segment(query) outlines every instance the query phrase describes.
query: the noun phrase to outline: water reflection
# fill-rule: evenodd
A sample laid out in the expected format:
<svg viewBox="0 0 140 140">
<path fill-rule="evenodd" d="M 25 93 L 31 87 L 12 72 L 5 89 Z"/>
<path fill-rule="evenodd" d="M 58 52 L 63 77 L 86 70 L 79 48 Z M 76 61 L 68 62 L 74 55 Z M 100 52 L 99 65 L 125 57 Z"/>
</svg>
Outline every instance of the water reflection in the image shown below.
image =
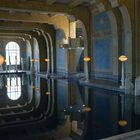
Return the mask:
<svg viewBox="0 0 140 140">
<path fill-rule="evenodd" d="M 102 89 L 87 87 L 82 86 L 78 85 L 77 81 L 61 80 L 46 79 L 38 76 L 32 75 L 23 75 L 6 75 L 3 79 L 3 83 L 5 84 L 1 90 L 0 88 L 0 101 L 1 99 L 0 108 L 0 127 L 6 125 L 17 124 L 26 124 L 25 129 L 29 131 L 28 124 L 29 126 L 29 122 L 35 126 L 30 128 L 32 128 L 34 132 L 42 133 L 42 129 L 46 134 L 48 130 L 51 131 L 51 135 L 49 132 L 49 137 L 56 139 L 62 139 L 70 137 L 74 139 L 87 140 L 96 140 L 126 132 L 134 130 L 140 128 L 139 123 L 140 125 L 139 97 L 135 98 L 131 95 L 125 95 L 121 93 Z M 10 100 L 6 99 L 7 95 Z M 21 130 L 21 136 L 23 133 Z M 7 88 L 4 87 L 7 86 Z"/>
<path fill-rule="evenodd" d="M 9 99 L 14 100 L 18 100 L 21 96 L 21 78 L 19 77 L 7 77 L 7 86 L 6 84 L 7 88 L 7 95 Z"/>
</svg>

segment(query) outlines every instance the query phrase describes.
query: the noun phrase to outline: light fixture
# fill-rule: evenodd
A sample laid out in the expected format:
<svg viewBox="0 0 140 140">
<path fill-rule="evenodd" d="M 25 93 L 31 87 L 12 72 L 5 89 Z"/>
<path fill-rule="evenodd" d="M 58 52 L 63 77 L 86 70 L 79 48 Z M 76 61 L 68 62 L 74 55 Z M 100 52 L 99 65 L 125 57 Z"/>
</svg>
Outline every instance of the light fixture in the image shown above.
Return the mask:
<svg viewBox="0 0 140 140">
<path fill-rule="evenodd" d="M 125 63 L 128 59 L 127 56 L 123 55 L 122 55 L 118 58 L 122 63 L 122 67 L 121 72 L 122 70 L 121 75 L 121 84 L 120 88 L 123 89 L 125 88 L 125 79 L 124 66 L 124 61 Z"/>
<path fill-rule="evenodd" d="M 124 62 L 128 60 L 127 56 L 123 55 L 122 54 L 119 58 L 120 61 L 123 62 Z"/>
<path fill-rule="evenodd" d="M 35 88 L 35 90 L 40 90 L 40 88 Z"/>
<path fill-rule="evenodd" d="M 118 123 L 119 125 L 123 127 L 127 125 L 129 123 L 125 120 L 120 120 Z"/>
<path fill-rule="evenodd" d="M 29 60 L 32 62 L 34 62 L 34 59 Z"/>
<path fill-rule="evenodd" d="M 47 95 L 48 95 L 52 94 L 49 92 L 44 93 Z"/>
<path fill-rule="evenodd" d="M 88 62 L 92 59 L 91 58 L 87 56 L 86 58 L 85 56 L 83 60 L 86 62 Z"/>
<path fill-rule="evenodd" d="M 49 62 L 50 60 L 46 58 L 45 61 L 45 62 Z"/>
<path fill-rule="evenodd" d="M 121 102 L 121 118 L 118 122 L 118 124 L 122 127 L 126 126 L 128 124 L 127 120 L 124 119 L 124 111 L 125 107 L 124 109 L 125 100 L 125 96 L 124 95 L 120 95 L 121 99 L 120 104 Z"/>
<path fill-rule="evenodd" d="M 0 56 L 0 65 L 2 65 L 5 61 L 4 57 L 1 55 Z"/>
<path fill-rule="evenodd" d="M 83 110 L 85 112 L 90 112 L 91 110 L 91 108 L 89 107 L 84 107 Z"/>
</svg>

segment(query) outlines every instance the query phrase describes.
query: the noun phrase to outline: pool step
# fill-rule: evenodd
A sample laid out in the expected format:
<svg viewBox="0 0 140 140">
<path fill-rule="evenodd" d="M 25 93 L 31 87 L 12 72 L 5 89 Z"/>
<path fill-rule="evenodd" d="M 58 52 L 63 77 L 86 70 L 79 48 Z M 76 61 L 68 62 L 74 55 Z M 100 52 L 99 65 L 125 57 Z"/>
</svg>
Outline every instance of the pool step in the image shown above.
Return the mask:
<svg viewBox="0 0 140 140">
<path fill-rule="evenodd" d="M 65 138 L 61 139 L 62 140 L 74 140 L 70 137 Z"/>
<path fill-rule="evenodd" d="M 140 140 L 140 130 L 135 130 L 137 131 L 133 131 L 119 135 L 118 135 L 111 137 L 103 139 L 101 140 Z"/>
</svg>

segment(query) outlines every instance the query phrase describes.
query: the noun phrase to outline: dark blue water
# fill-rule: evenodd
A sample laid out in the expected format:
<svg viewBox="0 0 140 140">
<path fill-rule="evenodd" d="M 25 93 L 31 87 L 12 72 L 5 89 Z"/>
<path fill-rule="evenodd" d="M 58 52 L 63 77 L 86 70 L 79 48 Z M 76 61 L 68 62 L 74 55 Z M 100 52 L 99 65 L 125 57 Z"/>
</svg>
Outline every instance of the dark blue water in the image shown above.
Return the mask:
<svg viewBox="0 0 140 140">
<path fill-rule="evenodd" d="M 140 97 L 134 97 L 131 95 L 125 95 L 121 93 L 115 91 L 111 91 L 107 90 L 82 86 L 78 85 L 78 81 L 72 81 L 65 79 L 57 79 L 59 80 L 41 78 L 41 77 L 33 75 L 19 74 L 20 75 L 11 74 L 9 75 L 4 75 L 0 77 L 0 131 L 1 129 L 0 136 L 1 139 L 19 139 L 24 136 L 25 138 L 34 139 L 32 136 L 36 137 L 37 134 L 42 134 L 37 138 L 42 140 L 51 138 L 55 140 L 56 139 L 60 139 L 70 137 L 74 139 L 89 140 L 95 140 L 119 134 L 138 129 L 140 128 Z M 45 133 L 45 137 L 41 135 Z"/>
</svg>

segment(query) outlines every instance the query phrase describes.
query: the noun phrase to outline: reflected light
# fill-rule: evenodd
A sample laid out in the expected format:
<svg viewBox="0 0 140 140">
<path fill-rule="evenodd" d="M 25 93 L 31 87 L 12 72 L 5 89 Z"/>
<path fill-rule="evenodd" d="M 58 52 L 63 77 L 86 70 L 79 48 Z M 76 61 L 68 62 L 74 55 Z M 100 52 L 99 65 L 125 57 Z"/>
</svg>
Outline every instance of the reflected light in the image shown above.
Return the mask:
<svg viewBox="0 0 140 140">
<path fill-rule="evenodd" d="M 47 95 L 48 95 L 52 94 L 49 92 L 44 93 Z"/>
<path fill-rule="evenodd" d="M 85 107 L 84 106 L 83 111 L 88 112 L 92 111 L 91 110 L 91 108 L 89 107 Z"/>
<path fill-rule="evenodd" d="M 34 59 L 29 60 L 32 62 L 34 62 Z"/>
<path fill-rule="evenodd" d="M 20 77 L 15 77 L 9 78 L 8 76 L 7 81 L 7 86 L 6 84 L 7 90 L 7 94 L 8 98 L 12 100 L 16 100 L 20 98 L 21 96 L 21 81 Z"/>
<path fill-rule="evenodd" d="M 123 62 L 124 62 L 128 60 L 127 56 L 123 55 L 122 54 L 119 58 L 120 61 Z"/>
<path fill-rule="evenodd" d="M 118 123 L 119 125 L 123 127 L 127 125 L 129 123 L 125 120 L 120 120 Z"/>
<path fill-rule="evenodd" d="M 40 90 L 40 88 L 35 88 L 35 90 Z"/>
<path fill-rule="evenodd" d="M 92 59 L 89 57 L 84 57 L 84 61 L 87 62 L 88 62 Z"/>
</svg>

